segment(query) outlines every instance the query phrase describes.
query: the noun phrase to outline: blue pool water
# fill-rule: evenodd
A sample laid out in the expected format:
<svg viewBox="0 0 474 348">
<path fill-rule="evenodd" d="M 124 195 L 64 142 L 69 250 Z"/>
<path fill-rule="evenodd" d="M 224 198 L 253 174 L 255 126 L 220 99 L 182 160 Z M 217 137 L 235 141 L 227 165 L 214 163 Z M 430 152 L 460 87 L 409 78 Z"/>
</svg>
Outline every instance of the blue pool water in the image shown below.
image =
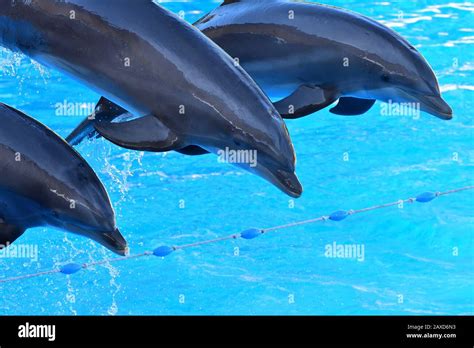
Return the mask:
<svg viewBox="0 0 474 348">
<path fill-rule="evenodd" d="M 315 217 L 341 209 L 356 209 L 393 201 L 429 190 L 441 191 L 472 184 L 474 159 L 473 115 L 474 103 L 474 3 L 456 0 L 404 1 L 339 0 L 329 2 L 372 17 L 397 30 L 420 50 L 435 70 L 445 97 L 454 110 L 454 119 L 448 123 L 424 113 L 420 118 L 381 116 L 380 102 L 363 117 L 346 118 L 334 116 L 326 110 L 288 124 L 298 156 L 298 174 L 305 188 L 304 196 L 294 202 L 262 179 L 216 161 L 214 156 L 191 158 L 174 153 L 148 154 L 125 151 L 101 140 L 83 144 L 79 148 L 105 183 L 115 207 L 119 226 L 130 245 L 132 253 L 139 253 L 164 244 L 177 245 L 213 238 L 255 227 L 268 227 Z M 69 276 L 55 274 L 0 285 L 0 314 L 128 315 L 133 314 L 193 315 L 202 314 L 369 314 L 474 314 L 474 288 L 473 195 L 469 191 L 439 198 L 431 203 L 396 207 L 354 216 L 342 222 L 324 222 L 284 230 L 250 241 L 238 240 L 177 252 L 166 258 L 144 258 L 100 266 Z M 64 101 L 95 104 L 99 96 L 71 79 L 2 49 L 0 53 L 0 100 L 32 115 L 65 137 L 83 117 L 55 116 L 55 105 Z M 115 256 L 86 238 L 38 227 L 25 233 L 16 243 L 39 245 L 38 260 L 0 258 L 0 279 L 52 269 L 69 262 L 90 262 Z M 170 1 L 160 2 L 173 12 L 184 11 L 186 20 L 193 22 L 216 6 L 220 1 Z M 364 260 L 325 258 L 325 247 L 334 243 L 364 245 Z M 241 255 L 234 255 L 237 246 Z"/>
</svg>

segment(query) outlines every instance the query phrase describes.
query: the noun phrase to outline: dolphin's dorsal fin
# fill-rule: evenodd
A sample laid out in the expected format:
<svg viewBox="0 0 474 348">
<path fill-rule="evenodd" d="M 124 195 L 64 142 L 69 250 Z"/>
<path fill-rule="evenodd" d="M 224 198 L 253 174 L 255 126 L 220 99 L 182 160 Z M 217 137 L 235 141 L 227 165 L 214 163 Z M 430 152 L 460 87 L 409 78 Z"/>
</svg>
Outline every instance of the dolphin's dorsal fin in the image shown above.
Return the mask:
<svg viewBox="0 0 474 348">
<path fill-rule="evenodd" d="M 24 233 L 25 229 L 16 225 L 12 225 L 5 222 L 0 218 L 0 250 L 4 248 L 8 245 L 12 243 Z"/>
<path fill-rule="evenodd" d="M 326 90 L 318 86 L 302 85 L 295 92 L 288 97 L 274 104 L 277 110 L 284 119 L 294 119 L 306 116 L 318 111 L 332 104 L 338 98 L 337 93 L 331 90 Z"/>
<path fill-rule="evenodd" d="M 365 99 L 350 97 L 342 97 L 336 106 L 330 110 L 331 113 L 344 116 L 354 116 L 361 115 L 371 109 L 374 104 L 375 104 L 376 100 L 369 99 Z"/>
<path fill-rule="evenodd" d="M 163 152 L 180 149 L 187 145 L 182 142 L 182 139 L 162 123 L 158 118 L 153 115 L 149 115 L 131 121 L 118 123 L 104 122 L 96 122 L 94 126 L 97 131 L 106 139 L 117 145 L 128 149 L 142 151 Z"/>
<path fill-rule="evenodd" d="M 81 143 L 84 139 L 98 137 L 98 133 L 96 131 L 94 127 L 94 122 L 105 121 L 110 122 L 119 117 L 128 113 L 126 110 L 115 104 L 106 98 L 102 97 L 97 104 L 95 108 L 93 113 L 81 122 L 71 133 L 66 139 L 67 142 L 72 145 L 75 146 Z"/>
</svg>

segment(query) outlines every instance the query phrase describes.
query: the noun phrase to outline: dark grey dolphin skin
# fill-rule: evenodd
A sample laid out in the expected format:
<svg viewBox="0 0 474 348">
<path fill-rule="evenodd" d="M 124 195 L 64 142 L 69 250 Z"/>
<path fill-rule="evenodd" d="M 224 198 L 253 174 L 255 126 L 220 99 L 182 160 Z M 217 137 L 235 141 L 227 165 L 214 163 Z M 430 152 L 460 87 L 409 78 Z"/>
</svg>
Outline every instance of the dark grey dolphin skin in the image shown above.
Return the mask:
<svg viewBox="0 0 474 348">
<path fill-rule="evenodd" d="M 124 120 L 133 119 L 133 115 L 116 104 L 103 97 L 102 97 L 97 104 L 93 113 L 82 121 L 71 133 L 65 140 L 74 146 L 78 145 L 85 139 L 91 139 L 100 138 L 101 136 L 96 129 L 96 124 L 100 122 L 111 122 L 120 118 Z M 174 150 L 185 155 L 196 156 L 210 153 L 199 146 L 191 145 L 180 149 Z"/>
<path fill-rule="evenodd" d="M 296 118 L 305 116 L 326 107 L 339 99 L 339 103 L 331 112 L 342 115 L 359 115 L 369 110 L 376 100 L 409 103 L 416 103 L 424 111 L 446 120 L 452 119 L 452 110 L 442 98 L 435 75 L 423 56 L 407 41 L 391 29 L 362 15 L 334 7 L 301 1 L 281 0 L 226 0 L 224 4 L 201 19 L 194 25 L 233 57 L 238 58 L 244 68 L 266 92 L 271 91 L 286 97 L 275 105 L 283 118 Z"/>
<path fill-rule="evenodd" d="M 383 101 L 417 103 L 423 110 L 443 119 L 452 119 L 452 110 L 441 97 L 436 77 L 426 61 L 409 43 L 389 28 L 358 14 L 340 9 L 317 4 L 284 0 L 229 0 L 197 22 L 196 26 L 232 56 L 238 58 L 240 63 L 265 91 L 288 97 L 275 104 L 281 115 L 289 119 L 302 117 L 323 109 L 339 99 L 339 104 L 330 111 L 340 115 L 358 115 L 367 112 L 374 104 L 376 99 Z M 75 146 L 85 138 L 98 136 L 93 124 L 94 119 L 85 120 L 67 139 Z M 100 102 L 96 120 L 110 121 L 120 115 L 113 105 L 103 106 Z M 194 148 L 189 148 L 187 154 L 201 154 L 207 152 Z"/>
<path fill-rule="evenodd" d="M 107 139 L 120 146 L 134 150 L 155 151 L 185 150 L 191 146 L 197 146 L 215 154 L 222 150 L 256 151 L 258 160 L 255 168 L 249 163 L 235 164 L 266 179 L 291 196 L 300 197 L 302 188 L 294 172 L 296 160 L 293 147 L 285 124 L 271 102 L 245 71 L 234 63 L 233 59 L 198 30 L 150 0 L 36 0 L 20 1 L 0 0 L 0 43 L 8 48 L 21 51 L 41 63 L 64 72 L 87 84 L 113 102 L 134 115 L 143 117 L 132 121 L 120 123 L 100 122 L 94 126 Z"/>
<path fill-rule="evenodd" d="M 29 228 L 41 226 L 50 226 L 91 238 L 117 254 L 124 255 L 128 252 L 127 243 L 116 227 L 115 215 L 105 188 L 87 162 L 66 142 L 45 126 L 19 111 L 0 103 L 0 250 L 12 243 Z"/>
</svg>

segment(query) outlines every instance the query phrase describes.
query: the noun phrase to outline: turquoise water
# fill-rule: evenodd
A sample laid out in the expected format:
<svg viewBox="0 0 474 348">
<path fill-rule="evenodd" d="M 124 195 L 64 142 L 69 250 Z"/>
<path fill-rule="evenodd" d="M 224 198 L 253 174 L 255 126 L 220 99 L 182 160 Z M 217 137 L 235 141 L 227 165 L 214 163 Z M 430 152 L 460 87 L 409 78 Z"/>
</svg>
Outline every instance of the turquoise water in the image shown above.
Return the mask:
<svg viewBox="0 0 474 348">
<path fill-rule="evenodd" d="M 380 102 L 363 117 L 346 118 L 334 116 L 326 110 L 288 124 L 298 157 L 298 174 L 305 188 L 303 197 L 293 202 L 265 181 L 233 167 L 218 163 L 213 156 L 193 158 L 176 154 L 147 154 L 125 151 L 101 140 L 83 144 L 78 148 L 104 181 L 116 209 L 118 224 L 135 254 L 163 245 L 185 244 L 226 235 L 253 227 L 268 227 L 319 216 L 341 209 L 357 209 L 409 197 L 428 190 L 442 191 L 473 184 L 474 146 L 472 113 L 474 89 L 474 3 L 457 1 L 344 1 L 329 2 L 371 16 L 398 31 L 421 51 L 436 72 L 445 98 L 454 110 L 454 120 L 447 122 L 423 113 L 420 118 L 381 116 Z M 284 230 L 250 241 L 238 240 L 177 252 L 164 259 L 145 258 L 103 265 L 71 276 L 56 274 L 0 285 L 0 314 L 128 315 L 135 314 L 195 315 L 200 314 L 314 314 L 331 315 L 356 314 L 474 314 L 474 222 L 472 193 L 465 192 L 439 198 L 431 203 L 396 207 L 354 216 L 342 222 L 325 222 Z M 99 96 L 76 82 L 54 71 L 43 68 L 23 57 L 0 49 L 0 100 L 32 115 L 65 137 L 83 117 L 55 116 L 56 102 L 95 103 Z M 115 257 L 112 253 L 83 237 L 43 228 L 27 231 L 16 243 L 38 245 L 38 260 L 7 258 L 0 259 L 0 278 L 48 270 L 69 262 L 89 262 Z M 162 5 L 176 13 L 183 11 L 186 20 L 193 22 L 216 6 L 219 1 L 161 1 Z M 325 257 L 326 245 L 339 244 L 356 244 L 364 247 L 364 260 Z"/>
</svg>

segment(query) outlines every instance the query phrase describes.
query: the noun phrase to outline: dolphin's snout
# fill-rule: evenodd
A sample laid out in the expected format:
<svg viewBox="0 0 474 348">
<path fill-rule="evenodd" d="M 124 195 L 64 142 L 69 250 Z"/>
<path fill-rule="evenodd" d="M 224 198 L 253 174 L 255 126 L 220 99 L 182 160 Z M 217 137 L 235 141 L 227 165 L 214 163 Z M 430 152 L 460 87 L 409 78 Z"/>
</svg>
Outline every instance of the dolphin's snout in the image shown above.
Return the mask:
<svg viewBox="0 0 474 348">
<path fill-rule="evenodd" d="M 275 175 L 281 189 L 290 196 L 295 198 L 299 198 L 302 194 L 303 188 L 298 178 L 295 173 L 282 170 L 277 170 Z"/>
<path fill-rule="evenodd" d="M 255 173 L 270 182 L 283 192 L 288 195 L 295 198 L 299 198 L 302 194 L 303 188 L 300 182 L 293 169 L 278 165 L 271 161 L 269 162 L 262 160 L 260 160 L 256 168 L 250 170 Z"/>
<path fill-rule="evenodd" d="M 120 232 L 116 227 L 114 230 L 107 232 L 103 232 L 101 236 L 101 240 L 99 242 L 104 246 L 110 250 L 120 255 L 125 256 L 129 254 L 129 249 L 126 241 Z"/>
<path fill-rule="evenodd" d="M 421 109 L 441 119 L 446 120 L 451 120 L 453 117 L 453 113 L 452 109 L 442 97 L 434 95 L 432 96 L 423 96 L 418 99 L 421 105 Z"/>
</svg>

